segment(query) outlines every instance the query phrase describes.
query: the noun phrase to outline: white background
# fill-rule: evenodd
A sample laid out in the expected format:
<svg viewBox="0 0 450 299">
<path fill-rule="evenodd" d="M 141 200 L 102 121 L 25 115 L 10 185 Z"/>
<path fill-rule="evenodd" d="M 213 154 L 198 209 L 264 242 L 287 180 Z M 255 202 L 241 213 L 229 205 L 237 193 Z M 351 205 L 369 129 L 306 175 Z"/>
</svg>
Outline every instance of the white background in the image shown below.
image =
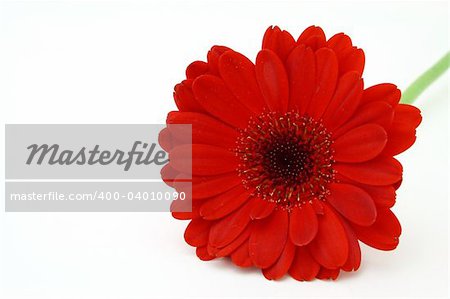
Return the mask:
<svg viewBox="0 0 450 299">
<path fill-rule="evenodd" d="M 365 85 L 369 86 L 381 82 L 394 82 L 402 89 L 448 50 L 448 2 L 334 2 L 230 1 L 92 2 L 10 2 L 0 3 L 0 115 L 1 119 L 0 154 L 4 157 L 4 123 L 163 123 L 168 111 L 175 109 L 172 97 L 173 86 L 184 77 L 184 68 L 193 60 L 205 59 L 207 50 L 214 44 L 226 45 L 254 59 L 260 46 L 263 33 L 269 25 L 279 25 L 297 36 L 306 27 L 313 24 L 322 26 L 328 36 L 345 31 L 366 54 Z M 404 227 L 400 245 L 395 252 L 382 252 L 363 246 L 363 262 L 359 272 L 342 274 L 336 282 L 320 281 L 301 283 L 289 278 L 276 282 L 268 282 L 257 270 L 239 270 L 226 261 L 201 262 L 182 238 L 186 222 L 173 220 L 168 213 L 0 213 L 1 277 L 1 298 L 127 298 L 224 296 L 349 297 L 446 296 L 448 289 L 448 74 L 430 88 L 417 103 L 422 110 L 424 120 L 418 131 L 418 139 L 413 148 L 399 158 L 404 166 L 404 183 L 399 191 L 395 211 Z M 4 185 L 0 183 L 1 207 L 4 203 Z"/>
</svg>

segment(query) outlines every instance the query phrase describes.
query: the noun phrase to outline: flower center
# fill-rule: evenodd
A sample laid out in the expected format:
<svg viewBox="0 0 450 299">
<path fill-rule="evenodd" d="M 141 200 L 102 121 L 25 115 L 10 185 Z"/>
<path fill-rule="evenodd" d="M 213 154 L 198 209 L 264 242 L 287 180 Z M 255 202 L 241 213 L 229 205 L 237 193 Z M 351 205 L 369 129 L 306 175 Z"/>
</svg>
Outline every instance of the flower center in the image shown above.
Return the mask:
<svg viewBox="0 0 450 299">
<path fill-rule="evenodd" d="M 237 170 L 242 179 L 244 186 L 255 189 L 255 195 L 271 202 L 275 202 L 280 206 L 287 208 L 298 206 L 315 198 L 323 200 L 328 193 L 327 185 L 334 179 L 333 165 L 333 153 L 331 147 L 331 136 L 322 123 L 307 116 L 301 116 L 295 112 L 288 112 L 284 114 L 269 112 L 250 119 L 247 129 L 242 130 L 237 142 L 236 152 L 240 162 Z"/>
</svg>

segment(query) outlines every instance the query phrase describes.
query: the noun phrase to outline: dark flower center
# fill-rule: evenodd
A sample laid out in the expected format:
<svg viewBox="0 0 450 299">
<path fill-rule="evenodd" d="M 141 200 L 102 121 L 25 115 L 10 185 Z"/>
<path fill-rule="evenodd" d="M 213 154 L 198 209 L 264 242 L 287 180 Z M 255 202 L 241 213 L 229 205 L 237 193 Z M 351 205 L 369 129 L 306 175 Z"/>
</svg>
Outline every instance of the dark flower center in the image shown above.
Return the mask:
<svg viewBox="0 0 450 299">
<path fill-rule="evenodd" d="M 277 137 L 268 144 L 264 154 L 263 152 L 263 167 L 264 169 L 272 180 L 280 180 L 280 182 L 290 183 L 294 183 L 306 180 L 311 174 L 312 162 L 310 157 L 311 153 L 308 148 L 308 147 L 291 138 L 281 137 Z"/>
<path fill-rule="evenodd" d="M 243 183 L 246 187 L 255 189 L 255 195 L 272 202 L 276 202 L 281 206 L 287 208 L 300 205 L 315 198 L 322 199 L 328 194 L 327 185 L 333 180 L 334 176 L 332 167 L 333 161 L 331 146 L 331 137 L 322 123 L 306 116 L 301 116 L 295 112 L 289 112 L 283 115 L 275 112 L 268 112 L 250 120 L 247 128 L 242 131 L 237 141 L 236 151 L 240 161 L 238 172 L 242 179 Z"/>
</svg>

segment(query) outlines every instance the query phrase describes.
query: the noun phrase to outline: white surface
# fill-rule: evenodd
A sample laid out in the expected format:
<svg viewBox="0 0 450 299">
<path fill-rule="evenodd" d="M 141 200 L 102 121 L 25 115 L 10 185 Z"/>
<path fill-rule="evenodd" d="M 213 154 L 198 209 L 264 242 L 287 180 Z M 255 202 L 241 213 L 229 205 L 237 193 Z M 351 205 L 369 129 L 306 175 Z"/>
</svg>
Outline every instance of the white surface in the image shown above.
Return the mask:
<svg viewBox="0 0 450 299">
<path fill-rule="evenodd" d="M 214 44 L 225 44 L 254 59 L 260 46 L 263 33 L 269 25 L 276 24 L 296 35 L 311 24 L 322 25 L 328 36 L 343 31 L 351 36 L 355 44 L 365 50 L 367 62 L 365 72 L 366 86 L 381 82 L 392 82 L 403 88 L 448 50 L 448 2 L 313 3 L 285 2 L 189 2 L 67 2 L 58 2 L 4 2 L 0 4 L 0 114 L 2 123 L 162 123 L 167 112 L 173 109 L 172 87 L 184 77 L 184 69 L 192 60 L 205 59 L 207 50 Z M 184 222 L 173 220 L 168 213 L 0 213 L 1 277 L 1 298 L 129 298 L 223 296 L 349 297 L 446 296 L 448 289 L 448 74 L 425 93 L 419 103 L 425 118 L 418 132 L 418 140 L 412 149 L 400 157 L 405 170 L 403 187 L 399 191 L 395 210 L 404 228 L 400 244 L 395 252 L 382 252 L 363 246 L 362 268 L 356 273 L 343 273 L 337 282 L 318 281 L 301 283 L 289 278 L 279 282 L 268 282 L 257 270 L 240 270 L 223 261 L 200 262 L 193 251 L 183 240 Z M 2 124 L 0 154 L 4 158 L 4 128 Z M 5 187 L 0 182 L 0 195 Z"/>
</svg>

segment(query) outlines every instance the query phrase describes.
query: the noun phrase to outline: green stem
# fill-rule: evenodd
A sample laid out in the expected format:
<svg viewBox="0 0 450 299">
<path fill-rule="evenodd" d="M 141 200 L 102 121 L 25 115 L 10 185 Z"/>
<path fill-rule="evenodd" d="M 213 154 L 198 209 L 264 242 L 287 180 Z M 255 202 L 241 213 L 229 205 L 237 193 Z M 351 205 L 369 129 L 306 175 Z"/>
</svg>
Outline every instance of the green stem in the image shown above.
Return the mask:
<svg viewBox="0 0 450 299">
<path fill-rule="evenodd" d="M 442 75 L 449 67 L 450 59 L 450 50 L 436 63 L 419 77 L 405 90 L 401 99 L 401 102 L 405 104 L 410 104 L 414 102 L 420 94 Z"/>
</svg>

